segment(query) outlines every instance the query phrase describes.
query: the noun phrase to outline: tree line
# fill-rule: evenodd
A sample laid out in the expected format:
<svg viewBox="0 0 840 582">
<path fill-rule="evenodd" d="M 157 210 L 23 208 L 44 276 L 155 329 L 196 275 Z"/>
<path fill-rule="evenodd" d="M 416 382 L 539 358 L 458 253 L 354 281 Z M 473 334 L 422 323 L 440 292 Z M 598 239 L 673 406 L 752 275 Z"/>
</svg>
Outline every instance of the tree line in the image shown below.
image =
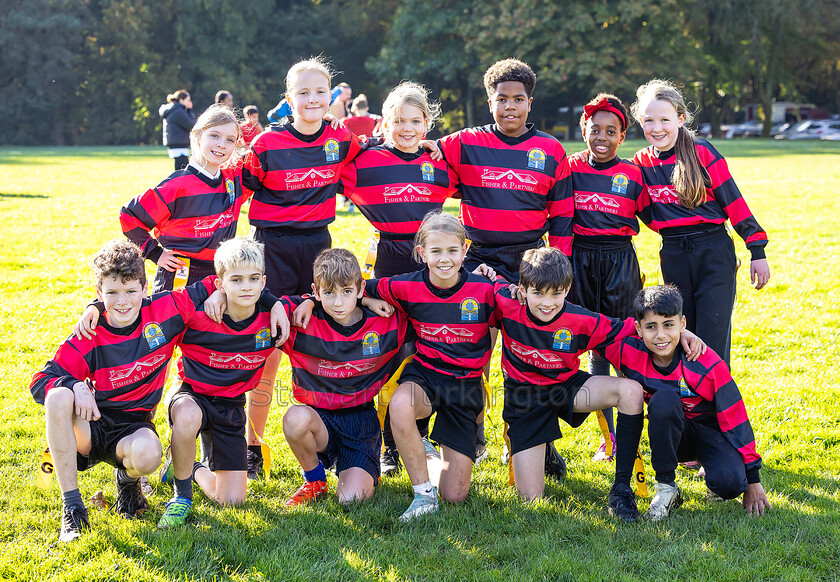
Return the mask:
<svg viewBox="0 0 840 582">
<path fill-rule="evenodd" d="M 576 125 L 574 109 L 601 91 L 613 92 L 630 103 L 637 85 L 655 76 L 680 82 L 699 110 L 699 119 L 718 129 L 723 121 L 734 121 L 746 103 L 757 103 L 767 113 L 775 100 L 813 103 L 835 113 L 840 107 L 840 0 L 583 0 L 423 0 L 249 0 L 243 3 L 224 0 L 0 0 L 0 76 L 4 90 L 0 110 L 10 125 L 0 136 L 0 143 L 30 145 L 159 143 L 161 121 L 156 110 L 170 92 L 188 88 L 198 111 L 211 104 L 217 89 L 231 90 L 239 107 L 256 103 L 263 115 L 280 100 L 288 67 L 299 59 L 320 54 L 329 57 L 341 80 L 368 95 L 375 111 L 391 87 L 406 78 L 426 84 L 442 102 L 444 114 L 439 132 L 489 121 L 481 79 L 486 68 L 499 58 L 515 57 L 528 62 L 539 76 L 532 117 L 541 126 Z M 768 135 L 773 120 L 764 115 L 764 131 Z"/>
</svg>

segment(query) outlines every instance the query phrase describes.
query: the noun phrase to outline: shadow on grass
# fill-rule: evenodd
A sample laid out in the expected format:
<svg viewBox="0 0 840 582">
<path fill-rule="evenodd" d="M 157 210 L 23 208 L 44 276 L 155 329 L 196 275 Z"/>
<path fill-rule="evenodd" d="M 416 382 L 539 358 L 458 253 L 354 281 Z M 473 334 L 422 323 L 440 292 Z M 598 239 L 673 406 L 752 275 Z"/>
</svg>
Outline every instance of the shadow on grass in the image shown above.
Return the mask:
<svg viewBox="0 0 840 582">
<path fill-rule="evenodd" d="M 10 193 L 0 193 L 0 199 L 5 198 L 13 198 L 36 199 L 48 199 L 49 196 L 42 194 L 32 194 Z"/>
</svg>

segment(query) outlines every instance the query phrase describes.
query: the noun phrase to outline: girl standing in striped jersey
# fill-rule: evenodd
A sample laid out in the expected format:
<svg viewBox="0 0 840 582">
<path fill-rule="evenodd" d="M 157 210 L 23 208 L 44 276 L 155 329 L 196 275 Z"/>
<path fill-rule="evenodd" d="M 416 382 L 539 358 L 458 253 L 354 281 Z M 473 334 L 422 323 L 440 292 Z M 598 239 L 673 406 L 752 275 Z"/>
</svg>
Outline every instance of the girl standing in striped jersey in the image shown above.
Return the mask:
<svg viewBox="0 0 840 582">
<path fill-rule="evenodd" d="M 686 126 L 692 120 L 683 97 L 672 83 L 655 79 L 637 88 L 637 100 L 632 107 L 633 116 L 639 121 L 650 146 L 637 152 L 632 160 L 641 167 L 650 206 L 650 228 L 663 236 L 660 257 L 664 282 L 676 285 L 682 294 L 687 327 L 707 343 L 728 365 L 730 360 L 731 320 L 735 297 L 738 262 L 733 243 L 725 228 L 728 219 L 751 253 L 750 280 L 758 291 L 769 282 L 770 272 L 764 249 L 768 241 L 766 233 L 755 219 L 737 187 L 721 154 L 707 141 L 695 138 Z"/>
</svg>

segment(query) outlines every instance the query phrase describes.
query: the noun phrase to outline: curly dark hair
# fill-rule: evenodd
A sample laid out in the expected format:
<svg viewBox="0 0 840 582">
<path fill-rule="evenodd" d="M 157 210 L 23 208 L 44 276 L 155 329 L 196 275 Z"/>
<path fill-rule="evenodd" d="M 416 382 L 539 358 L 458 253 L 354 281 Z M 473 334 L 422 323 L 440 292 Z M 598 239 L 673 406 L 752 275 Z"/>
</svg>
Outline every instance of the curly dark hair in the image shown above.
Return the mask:
<svg viewBox="0 0 840 582">
<path fill-rule="evenodd" d="M 491 66 L 486 72 L 484 76 L 484 85 L 489 98 L 493 96 L 499 83 L 507 81 L 517 81 L 522 83 L 529 98 L 533 95 L 534 90 L 536 83 L 536 76 L 532 69 L 525 63 L 516 59 L 510 58 L 498 61 Z"/>
<path fill-rule="evenodd" d="M 126 240 L 115 239 L 107 243 L 94 257 L 92 262 L 94 274 L 94 279 L 97 289 L 101 289 L 103 280 L 108 277 L 119 278 L 123 284 L 133 280 L 139 280 L 144 289 L 147 282 L 143 256 L 138 246 L 131 242 Z"/>
<path fill-rule="evenodd" d="M 585 105 L 597 105 L 602 99 L 606 99 L 611 105 L 623 113 L 625 119 L 621 121 L 621 131 L 626 131 L 628 127 L 624 124 L 630 121 L 627 108 L 621 100 L 615 95 L 607 93 L 599 93 L 596 97 L 591 100 Z M 580 120 L 580 124 L 582 135 L 586 135 L 586 114 L 585 111 L 581 114 Z"/>
</svg>

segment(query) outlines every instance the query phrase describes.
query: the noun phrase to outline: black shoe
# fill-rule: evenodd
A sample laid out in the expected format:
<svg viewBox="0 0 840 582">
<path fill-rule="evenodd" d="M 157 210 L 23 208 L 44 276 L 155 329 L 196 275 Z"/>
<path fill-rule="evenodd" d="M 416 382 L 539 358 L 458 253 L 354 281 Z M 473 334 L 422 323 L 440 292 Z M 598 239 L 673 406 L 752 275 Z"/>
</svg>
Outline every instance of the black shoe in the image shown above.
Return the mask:
<svg viewBox="0 0 840 582">
<path fill-rule="evenodd" d="M 258 479 L 263 470 L 263 457 L 255 452 L 248 449 L 247 454 L 247 476 L 249 480 L 254 480 Z"/>
<path fill-rule="evenodd" d="M 83 506 L 64 506 L 63 509 L 62 521 L 59 541 L 63 543 L 70 542 L 80 537 L 82 531 L 90 529 L 87 508 Z"/>
<path fill-rule="evenodd" d="M 610 515 L 617 517 L 626 522 L 636 522 L 639 518 L 640 514 L 636 504 L 635 495 L 628 484 L 615 484 L 610 491 L 608 499 L 608 510 Z"/>
<path fill-rule="evenodd" d="M 478 443 L 476 446 L 476 450 L 475 454 L 476 456 L 474 464 L 477 467 L 480 463 L 488 458 L 489 452 L 487 448 L 485 443 Z"/>
<path fill-rule="evenodd" d="M 401 470 L 401 464 L 399 454 L 396 448 L 386 447 L 382 453 L 380 459 L 380 471 L 383 476 L 391 476 L 398 475 Z"/>
<path fill-rule="evenodd" d="M 553 478 L 559 482 L 564 480 L 567 475 L 567 468 L 565 460 L 563 458 L 554 447 L 553 443 L 546 443 L 545 460 L 545 475 Z"/>
<path fill-rule="evenodd" d="M 144 512 L 148 510 L 149 506 L 142 492 L 142 488 L 140 478 L 121 478 L 119 474 L 119 470 L 115 470 L 115 478 L 117 486 L 117 499 L 115 505 L 116 512 L 126 518 L 130 519 L 142 516 Z"/>
</svg>

